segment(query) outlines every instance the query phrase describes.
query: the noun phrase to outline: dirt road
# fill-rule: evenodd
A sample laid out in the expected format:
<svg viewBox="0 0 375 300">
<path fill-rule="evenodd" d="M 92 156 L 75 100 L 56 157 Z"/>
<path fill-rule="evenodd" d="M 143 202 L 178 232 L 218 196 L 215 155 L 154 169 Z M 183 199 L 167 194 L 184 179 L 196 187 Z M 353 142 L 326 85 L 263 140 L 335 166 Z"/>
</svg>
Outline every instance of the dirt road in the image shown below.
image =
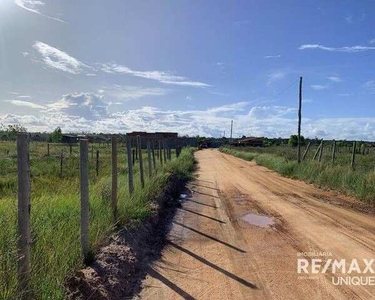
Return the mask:
<svg viewBox="0 0 375 300">
<path fill-rule="evenodd" d="M 248 162 L 213 150 L 203 150 L 196 153 L 198 164 L 197 178 L 190 186 L 191 194 L 183 202 L 172 223 L 172 228 L 168 236 L 169 242 L 160 260 L 150 268 L 147 278 L 143 282 L 143 289 L 136 299 L 375 299 L 375 285 L 334 285 L 332 281 L 341 277 L 356 277 L 369 278 L 375 274 L 353 272 L 349 274 L 336 273 L 332 276 L 332 267 L 324 275 L 320 272 L 316 274 L 297 273 L 297 265 L 298 253 L 306 252 L 303 257 L 311 263 L 311 259 L 322 259 L 324 264 L 330 259 L 346 259 L 347 265 L 357 258 L 360 266 L 364 270 L 363 259 L 375 259 L 375 216 L 349 209 L 355 200 L 343 196 L 320 190 L 302 182 L 285 178 L 252 162 Z M 375 262 L 371 265 L 375 271 Z"/>
</svg>

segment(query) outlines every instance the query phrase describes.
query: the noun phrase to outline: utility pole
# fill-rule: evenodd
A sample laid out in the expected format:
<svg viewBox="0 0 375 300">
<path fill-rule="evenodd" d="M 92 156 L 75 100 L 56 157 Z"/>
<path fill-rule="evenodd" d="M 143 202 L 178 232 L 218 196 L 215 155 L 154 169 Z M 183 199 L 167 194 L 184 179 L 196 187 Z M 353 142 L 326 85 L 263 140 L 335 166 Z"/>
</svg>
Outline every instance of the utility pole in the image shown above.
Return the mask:
<svg viewBox="0 0 375 300">
<path fill-rule="evenodd" d="M 231 127 L 230 138 L 230 142 L 232 142 L 233 127 L 233 120 L 231 120 Z"/>
<path fill-rule="evenodd" d="M 299 86 L 299 99 L 298 118 L 298 147 L 297 160 L 299 164 L 301 161 L 301 120 L 302 98 L 302 77 L 300 77 Z"/>
</svg>

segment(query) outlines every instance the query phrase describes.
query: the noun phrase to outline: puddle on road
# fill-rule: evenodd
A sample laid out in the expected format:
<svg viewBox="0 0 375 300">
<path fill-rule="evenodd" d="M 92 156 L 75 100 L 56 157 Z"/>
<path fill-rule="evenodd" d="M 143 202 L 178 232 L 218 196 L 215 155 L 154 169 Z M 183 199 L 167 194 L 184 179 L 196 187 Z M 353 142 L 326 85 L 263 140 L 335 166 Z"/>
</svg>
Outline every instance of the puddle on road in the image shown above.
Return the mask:
<svg viewBox="0 0 375 300">
<path fill-rule="evenodd" d="M 253 225 L 264 228 L 268 226 L 271 226 L 275 224 L 274 218 L 272 217 L 249 213 L 242 217 L 241 219 L 251 225 Z"/>
</svg>

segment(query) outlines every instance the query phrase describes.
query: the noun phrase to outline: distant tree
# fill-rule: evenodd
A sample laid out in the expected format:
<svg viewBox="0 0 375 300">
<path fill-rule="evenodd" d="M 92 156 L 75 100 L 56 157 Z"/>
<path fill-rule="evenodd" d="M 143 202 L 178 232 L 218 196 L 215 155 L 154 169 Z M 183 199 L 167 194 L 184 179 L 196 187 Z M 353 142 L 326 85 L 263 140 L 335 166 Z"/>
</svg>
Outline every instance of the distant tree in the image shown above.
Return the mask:
<svg viewBox="0 0 375 300">
<path fill-rule="evenodd" d="M 7 136 L 8 140 L 15 140 L 17 136 L 17 134 L 23 132 L 27 132 L 27 129 L 23 126 L 19 124 L 15 124 L 13 125 L 9 125 L 6 127 L 3 126 L 2 130 L 3 134 L 4 134 Z"/>
<path fill-rule="evenodd" d="M 61 142 L 62 138 L 62 131 L 60 127 L 58 127 L 50 134 L 49 141 L 52 142 L 57 143 Z"/>
<path fill-rule="evenodd" d="M 298 136 L 296 135 L 291 135 L 289 139 L 288 144 L 292 146 L 293 147 L 294 147 L 298 146 Z M 301 134 L 300 139 L 301 145 L 304 145 L 305 144 L 305 140 L 303 136 Z"/>
</svg>

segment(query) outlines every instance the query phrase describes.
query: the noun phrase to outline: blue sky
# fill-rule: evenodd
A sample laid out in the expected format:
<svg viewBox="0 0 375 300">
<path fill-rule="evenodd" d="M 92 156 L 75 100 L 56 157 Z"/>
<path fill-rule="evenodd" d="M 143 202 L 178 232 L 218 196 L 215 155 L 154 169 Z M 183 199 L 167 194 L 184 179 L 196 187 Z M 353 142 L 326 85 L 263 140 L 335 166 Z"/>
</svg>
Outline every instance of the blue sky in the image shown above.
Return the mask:
<svg viewBox="0 0 375 300">
<path fill-rule="evenodd" d="M 162 130 L 177 131 L 181 134 L 219 136 L 230 131 L 230 120 L 234 119 L 234 135 L 286 137 L 297 131 L 298 78 L 303 75 L 303 134 L 309 137 L 375 140 L 375 115 L 374 111 L 375 89 L 375 1 L 182 1 L 126 1 L 122 0 L 104 1 L 94 0 L 68 1 L 0 0 L 0 124 L 22 123 L 30 131 L 50 131 L 60 125 L 64 131 L 125 132 L 135 130 L 158 131 Z"/>
</svg>

